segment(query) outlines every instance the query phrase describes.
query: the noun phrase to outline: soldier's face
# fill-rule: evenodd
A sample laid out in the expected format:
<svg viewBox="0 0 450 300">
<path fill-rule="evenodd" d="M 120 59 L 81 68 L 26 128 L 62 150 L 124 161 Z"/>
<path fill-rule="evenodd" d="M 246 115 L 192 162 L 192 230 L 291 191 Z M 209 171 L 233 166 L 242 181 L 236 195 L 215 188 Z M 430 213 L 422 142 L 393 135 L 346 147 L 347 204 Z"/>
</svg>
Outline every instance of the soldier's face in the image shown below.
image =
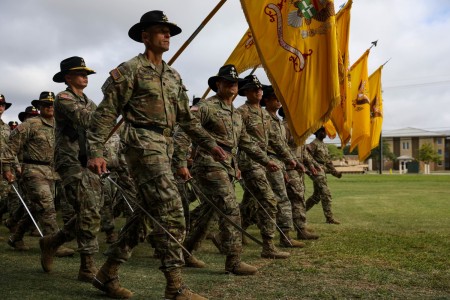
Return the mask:
<svg viewBox="0 0 450 300">
<path fill-rule="evenodd" d="M 74 87 L 78 89 L 83 89 L 87 87 L 88 83 L 88 75 L 86 71 L 70 71 L 66 76 L 66 81 L 69 85 Z"/>
<path fill-rule="evenodd" d="M 281 103 L 276 96 L 270 96 L 266 101 L 266 106 L 268 111 L 277 111 L 282 106 Z"/>
<path fill-rule="evenodd" d="M 263 94 L 262 88 L 250 88 L 245 91 L 245 94 L 247 98 L 248 102 L 252 103 L 259 103 L 262 98 Z"/>
<path fill-rule="evenodd" d="M 236 95 L 238 91 L 238 82 L 236 81 L 229 81 L 225 79 L 221 79 L 217 81 L 217 94 L 218 94 L 226 98 L 231 97 Z"/>
<path fill-rule="evenodd" d="M 0 115 L 4 113 L 6 106 L 5 104 L 0 104 Z"/>
<path fill-rule="evenodd" d="M 153 51 L 158 53 L 162 53 L 168 51 L 170 46 L 170 28 L 165 25 L 154 25 L 147 28 L 142 34 L 142 39 L 147 48 Z"/>
<path fill-rule="evenodd" d="M 46 118 L 50 118 L 53 117 L 54 113 L 54 109 L 53 105 L 41 105 L 40 109 L 40 113 L 42 117 Z"/>
</svg>

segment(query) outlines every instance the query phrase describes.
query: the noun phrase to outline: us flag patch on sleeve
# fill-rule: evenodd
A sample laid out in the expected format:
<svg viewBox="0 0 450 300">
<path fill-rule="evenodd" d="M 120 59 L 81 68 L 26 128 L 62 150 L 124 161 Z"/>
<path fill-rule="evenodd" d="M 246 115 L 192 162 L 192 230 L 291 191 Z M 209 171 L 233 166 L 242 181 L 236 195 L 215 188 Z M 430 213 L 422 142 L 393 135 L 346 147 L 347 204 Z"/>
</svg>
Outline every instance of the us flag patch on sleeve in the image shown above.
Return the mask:
<svg viewBox="0 0 450 300">
<path fill-rule="evenodd" d="M 111 71 L 110 72 L 111 77 L 116 81 L 122 77 L 122 75 L 118 68 L 116 68 Z"/>
</svg>

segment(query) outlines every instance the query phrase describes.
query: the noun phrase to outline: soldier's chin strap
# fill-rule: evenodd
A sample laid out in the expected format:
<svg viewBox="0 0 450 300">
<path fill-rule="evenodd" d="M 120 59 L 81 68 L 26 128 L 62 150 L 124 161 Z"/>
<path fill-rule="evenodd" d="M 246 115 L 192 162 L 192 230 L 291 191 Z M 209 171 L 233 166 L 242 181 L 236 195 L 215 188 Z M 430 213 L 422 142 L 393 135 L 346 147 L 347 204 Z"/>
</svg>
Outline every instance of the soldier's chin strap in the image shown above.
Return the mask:
<svg viewBox="0 0 450 300">
<path fill-rule="evenodd" d="M 140 204 L 136 201 L 132 199 L 132 203 L 137 207 L 143 211 L 151 220 L 163 230 L 169 237 L 171 239 L 179 246 L 180 246 L 187 256 L 192 256 L 192 255 L 175 237 L 160 223 Z M 123 193 L 124 193 L 124 191 L 122 187 L 113 180 L 109 181 L 114 185 Z M 101 178 L 109 178 L 110 173 L 108 172 L 103 174 L 99 176 L 101 176 Z"/>
</svg>

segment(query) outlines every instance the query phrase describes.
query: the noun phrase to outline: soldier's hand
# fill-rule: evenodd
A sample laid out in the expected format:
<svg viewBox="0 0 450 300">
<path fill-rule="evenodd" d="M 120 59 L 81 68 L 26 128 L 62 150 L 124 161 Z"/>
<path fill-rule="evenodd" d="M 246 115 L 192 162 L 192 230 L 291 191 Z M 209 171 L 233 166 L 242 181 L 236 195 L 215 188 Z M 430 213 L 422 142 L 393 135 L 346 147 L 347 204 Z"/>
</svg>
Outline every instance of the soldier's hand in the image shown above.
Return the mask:
<svg viewBox="0 0 450 300">
<path fill-rule="evenodd" d="M 189 169 L 185 167 L 182 167 L 177 169 L 176 174 L 178 176 L 185 181 L 190 180 L 188 179 L 192 178 L 191 173 L 190 175 Z"/>
<path fill-rule="evenodd" d="M 306 169 L 304 165 L 300 163 L 297 163 L 297 169 L 300 170 L 301 173 L 305 173 L 306 171 Z"/>
<path fill-rule="evenodd" d="M 279 166 L 275 162 L 271 160 L 271 162 L 270 160 L 266 166 L 266 169 L 271 172 L 275 172 L 279 170 Z"/>
<path fill-rule="evenodd" d="M 9 170 L 3 172 L 3 176 L 7 182 L 8 181 L 10 183 L 14 182 L 15 178 L 14 179 L 14 174 Z"/>
<path fill-rule="evenodd" d="M 317 175 L 319 170 L 315 169 L 317 168 L 311 167 L 310 171 L 314 176 Z"/>
<path fill-rule="evenodd" d="M 100 157 L 98 158 L 92 158 L 88 160 L 87 167 L 93 172 L 98 175 L 101 175 L 108 172 L 107 168 L 107 164 L 104 158 Z"/>
<path fill-rule="evenodd" d="M 287 162 L 287 166 L 291 169 L 295 169 L 297 165 L 296 161 L 293 159 L 292 159 Z"/>
<path fill-rule="evenodd" d="M 227 158 L 227 154 L 220 146 L 216 146 L 211 150 L 211 154 L 213 157 L 215 161 L 222 161 L 226 159 Z"/>
<path fill-rule="evenodd" d="M 337 178 L 341 178 L 342 177 L 342 173 L 341 172 L 337 172 L 336 175 Z"/>
</svg>

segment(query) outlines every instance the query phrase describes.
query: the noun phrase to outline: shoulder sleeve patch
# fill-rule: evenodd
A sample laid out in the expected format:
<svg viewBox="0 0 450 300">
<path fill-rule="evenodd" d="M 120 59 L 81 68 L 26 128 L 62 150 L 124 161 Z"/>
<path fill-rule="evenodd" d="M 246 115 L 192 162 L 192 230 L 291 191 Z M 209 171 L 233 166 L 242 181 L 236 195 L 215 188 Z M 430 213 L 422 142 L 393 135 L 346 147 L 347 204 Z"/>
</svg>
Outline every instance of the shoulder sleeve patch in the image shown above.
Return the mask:
<svg viewBox="0 0 450 300">
<path fill-rule="evenodd" d="M 119 80 L 122 76 L 122 74 L 118 68 L 116 68 L 111 71 L 110 72 L 111 77 L 116 81 Z"/>
<path fill-rule="evenodd" d="M 62 92 L 58 94 L 58 97 L 62 99 L 66 99 L 68 100 L 72 99 L 71 94 L 67 92 Z"/>
</svg>

